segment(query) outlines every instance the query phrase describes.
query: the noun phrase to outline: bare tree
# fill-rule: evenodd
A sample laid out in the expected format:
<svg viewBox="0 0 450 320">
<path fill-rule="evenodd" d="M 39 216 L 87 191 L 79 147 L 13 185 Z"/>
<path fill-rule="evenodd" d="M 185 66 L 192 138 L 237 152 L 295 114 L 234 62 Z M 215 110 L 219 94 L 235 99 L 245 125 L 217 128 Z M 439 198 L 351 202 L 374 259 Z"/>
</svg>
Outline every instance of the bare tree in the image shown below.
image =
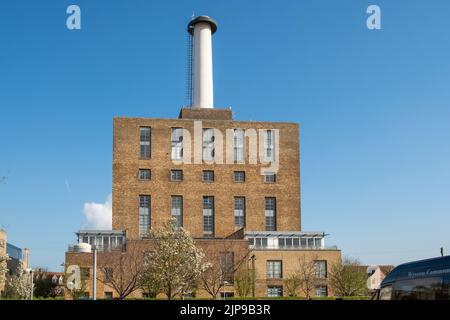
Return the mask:
<svg viewBox="0 0 450 320">
<path fill-rule="evenodd" d="M 358 296 L 367 295 L 368 290 L 366 285 L 367 279 L 367 274 L 365 268 L 361 266 L 360 262 L 356 259 L 346 257 L 342 260 L 332 266 L 329 275 L 329 283 L 330 285 L 338 296 Z"/>
<path fill-rule="evenodd" d="M 204 257 L 203 251 L 196 246 L 192 237 L 182 228 L 177 229 L 174 224 L 174 220 L 170 220 L 162 228 L 151 231 L 150 238 L 152 241 L 153 251 L 147 253 L 144 260 L 144 274 L 143 278 L 157 283 L 150 283 L 152 287 L 159 286 L 162 292 L 164 292 L 169 300 L 177 296 L 183 297 L 187 293 L 195 289 L 198 278 L 205 268 L 205 264 L 202 261 Z"/>
<path fill-rule="evenodd" d="M 299 290 L 308 300 L 311 296 L 311 292 L 313 291 L 316 281 L 316 270 L 314 262 L 317 257 L 307 258 L 305 254 L 298 259 L 298 267 L 295 273 L 296 277 L 298 277 L 299 284 Z"/>
<path fill-rule="evenodd" d="M 207 263 L 207 268 L 200 276 L 200 286 L 215 299 L 218 298 L 221 289 L 226 283 L 231 284 L 235 281 L 235 273 L 248 259 L 250 252 L 247 248 L 243 251 L 240 247 L 240 243 L 232 240 L 223 240 L 210 245 L 205 248 L 205 260 Z"/>
<path fill-rule="evenodd" d="M 253 289 L 255 285 L 255 280 L 256 278 L 255 271 L 247 266 L 247 265 L 242 267 L 237 270 L 235 277 L 235 286 L 236 292 L 239 297 L 249 297 L 252 293 Z"/>
<path fill-rule="evenodd" d="M 287 277 L 289 278 L 284 280 L 284 287 L 288 295 L 288 296 L 293 297 L 297 296 L 298 291 L 302 284 L 301 278 L 300 277 L 298 273 L 294 273 Z"/>
<path fill-rule="evenodd" d="M 119 300 L 123 300 L 128 296 L 141 287 L 140 281 L 143 270 L 143 261 L 144 253 L 135 242 L 128 242 L 126 248 L 126 252 L 118 251 L 113 251 L 105 253 L 101 256 L 101 264 L 99 276 L 97 278 L 100 282 L 113 288 L 117 292 Z"/>
</svg>

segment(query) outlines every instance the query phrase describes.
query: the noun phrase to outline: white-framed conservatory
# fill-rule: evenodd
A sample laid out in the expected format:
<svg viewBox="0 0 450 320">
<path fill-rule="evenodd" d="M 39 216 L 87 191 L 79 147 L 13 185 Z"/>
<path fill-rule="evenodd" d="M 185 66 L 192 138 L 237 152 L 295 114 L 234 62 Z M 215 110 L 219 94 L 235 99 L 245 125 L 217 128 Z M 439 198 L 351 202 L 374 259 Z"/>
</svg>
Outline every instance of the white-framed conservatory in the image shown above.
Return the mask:
<svg viewBox="0 0 450 320">
<path fill-rule="evenodd" d="M 96 245 L 97 250 L 100 251 L 125 250 L 126 235 L 125 231 L 119 230 L 80 230 L 74 234 L 78 235 L 77 236 L 77 243 L 87 243 L 91 245 Z"/>
<path fill-rule="evenodd" d="M 294 250 L 305 249 L 303 250 L 337 249 L 337 247 L 325 247 L 325 236 L 328 235 L 323 232 L 311 232 L 289 231 L 249 231 L 245 233 L 245 238 L 249 240 L 249 249 L 257 249 Z"/>
</svg>

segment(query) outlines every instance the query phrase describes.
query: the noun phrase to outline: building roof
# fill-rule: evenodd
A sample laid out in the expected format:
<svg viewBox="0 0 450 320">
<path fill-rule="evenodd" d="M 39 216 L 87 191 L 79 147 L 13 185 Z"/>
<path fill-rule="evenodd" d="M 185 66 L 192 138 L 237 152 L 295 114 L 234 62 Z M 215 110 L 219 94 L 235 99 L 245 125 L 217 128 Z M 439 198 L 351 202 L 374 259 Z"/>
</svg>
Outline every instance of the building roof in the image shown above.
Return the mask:
<svg viewBox="0 0 450 320">
<path fill-rule="evenodd" d="M 323 232 L 314 232 L 292 231 L 246 231 L 245 234 L 246 236 L 261 237 L 297 237 L 301 236 L 302 237 L 324 237 L 328 235 Z"/>
</svg>

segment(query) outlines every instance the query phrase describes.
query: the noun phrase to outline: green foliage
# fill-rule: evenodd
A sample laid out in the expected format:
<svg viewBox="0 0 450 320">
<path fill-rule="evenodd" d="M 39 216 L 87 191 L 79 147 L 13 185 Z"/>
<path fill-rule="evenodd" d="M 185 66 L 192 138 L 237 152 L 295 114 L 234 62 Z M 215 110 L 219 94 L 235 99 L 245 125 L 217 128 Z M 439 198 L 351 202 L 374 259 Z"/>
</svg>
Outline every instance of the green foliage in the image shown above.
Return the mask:
<svg viewBox="0 0 450 320">
<path fill-rule="evenodd" d="M 255 276 L 255 271 L 247 267 L 244 267 L 237 271 L 234 282 L 235 287 L 237 295 L 240 297 L 248 297 L 252 294 L 252 290 L 255 284 L 256 274 Z"/>
<path fill-rule="evenodd" d="M 357 259 L 345 258 L 342 261 L 333 265 L 329 274 L 329 285 L 333 288 L 336 295 L 341 297 L 360 296 L 367 296 L 368 292 L 367 285 L 367 276 L 366 272 Z"/>
</svg>

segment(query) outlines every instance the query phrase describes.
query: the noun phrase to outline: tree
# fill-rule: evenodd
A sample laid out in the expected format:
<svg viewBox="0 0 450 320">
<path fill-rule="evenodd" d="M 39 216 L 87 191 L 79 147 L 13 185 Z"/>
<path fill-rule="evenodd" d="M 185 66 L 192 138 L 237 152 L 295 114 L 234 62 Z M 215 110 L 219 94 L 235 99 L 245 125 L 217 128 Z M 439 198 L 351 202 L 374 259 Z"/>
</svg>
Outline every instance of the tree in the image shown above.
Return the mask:
<svg viewBox="0 0 450 320">
<path fill-rule="evenodd" d="M 7 297 L 21 299 L 25 299 L 29 298 L 31 290 L 31 281 L 30 274 L 23 269 L 21 265 L 19 265 L 15 273 L 6 277 L 6 283 L 5 292 Z"/>
<path fill-rule="evenodd" d="M 152 241 L 153 250 L 146 254 L 144 260 L 144 279 L 149 275 L 148 279 L 153 280 L 157 279 L 157 285 L 166 296 L 170 300 L 178 295 L 182 297 L 186 293 L 195 289 L 200 274 L 204 271 L 206 266 L 202 261 L 204 257 L 203 251 L 195 246 L 193 238 L 182 228 L 176 229 L 173 218 L 161 228 L 150 231 L 150 238 Z"/>
<path fill-rule="evenodd" d="M 109 252 L 103 255 L 102 258 L 100 270 L 102 271 L 97 278 L 100 282 L 113 288 L 117 292 L 119 300 L 123 300 L 128 296 L 141 287 L 140 281 L 143 270 L 143 264 L 144 252 L 141 250 L 136 242 L 128 242 L 126 252 L 118 251 Z"/>
<path fill-rule="evenodd" d="M 284 280 L 284 287 L 289 297 L 293 297 L 297 296 L 297 293 L 302 284 L 302 282 L 298 273 L 294 273 L 287 277 L 289 278 Z"/>
<path fill-rule="evenodd" d="M 211 295 L 212 298 L 216 299 L 223 285 L 227 283 L 232 284 L 234 281 L 234 275 L 235 273 L 247 259 L 250 252 L 249 250 L 239 250 L 239 243 L 229 240 L 225 240 L 220 243 L 216 243 L 205 248 L 205 260 L 207 264 L 206 270 L 200 275 L 200 283 L 202 288 Z"/>
<path fill-rule="evenodd" d="M 299 289 L 306 299 L 310 298 L 316 282 L 316 270 L 315 266 L 314 261 L 317 258 L 315 257 L 309 259 L 304 255 L 298 259 L 298 267 L 294 274 L 298 277 L 299 285 Z"/>
<path fill-rule="evenodd" d="M 51 295 L 52 285 L 50 280 L 45 276 L 41 274 L 38 278 L 37 275 L 34 279 L 34 287 L 35 285 L 34 292 L 34 296 L 38 297 L 42 297 L 46 298 L 50 296 Z"/>
<path fill-rule="evenodd" d="M 329 282 L 330 286 L 335 290 L 336 295 L 344 297 L 345 296 L 358 296 L 367 294 L 367 288 L 366 284 L 367 280 L 367 275 L 365 269 L 361 265 L 358 260 L 346 257 L 341 261 L 333 265 L 329 273 Z"/>
<path fill-rule="evenodd" d="M 7 258 L 6 256 L 4 257 L 0 257 L 0 294 L 3 289 L 5 284 L 6 278 L 6 273 L 8 272 L 7 265 Z"/>
<path fill-rule="evenodd" d="M 252 294 L 252 290 L 255 285 L 255 281 L 256 277 L 254 273 L 255 273 L 255 271 L 247 266 L 243 267 L 241 267 L 236 273 L 234 282 L 236 291 L 236 294 L 240 297 L 248 297 Z"/>
</svg>

